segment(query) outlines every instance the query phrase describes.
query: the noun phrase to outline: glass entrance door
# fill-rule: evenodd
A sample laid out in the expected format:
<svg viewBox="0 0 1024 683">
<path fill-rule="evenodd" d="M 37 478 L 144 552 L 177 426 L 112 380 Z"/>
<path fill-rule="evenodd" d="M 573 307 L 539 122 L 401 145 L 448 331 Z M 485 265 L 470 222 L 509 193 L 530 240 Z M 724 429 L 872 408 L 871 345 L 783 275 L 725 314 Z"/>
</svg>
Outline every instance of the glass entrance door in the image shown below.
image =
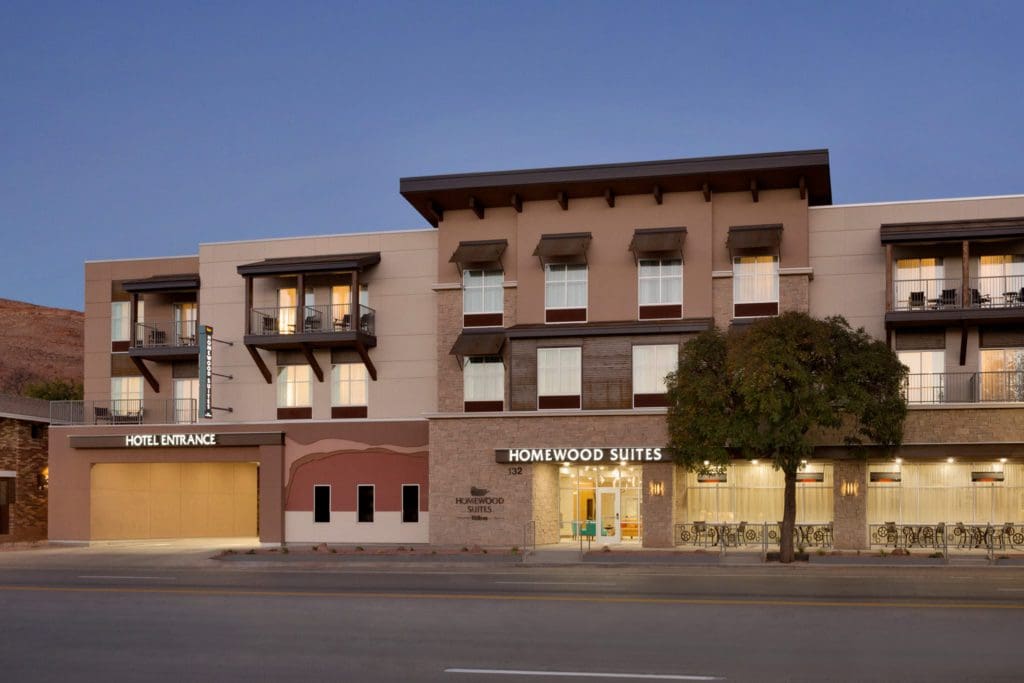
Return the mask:
<svg viewBox="0 0 1024 683">
<path fill-rule="evenodd" d="M 597 488 L 597 510 L 599 542 L 604 543 L 619 543 L 621 539 L 620 510 L 620 488 L 605 488 Z"/>
</svg>

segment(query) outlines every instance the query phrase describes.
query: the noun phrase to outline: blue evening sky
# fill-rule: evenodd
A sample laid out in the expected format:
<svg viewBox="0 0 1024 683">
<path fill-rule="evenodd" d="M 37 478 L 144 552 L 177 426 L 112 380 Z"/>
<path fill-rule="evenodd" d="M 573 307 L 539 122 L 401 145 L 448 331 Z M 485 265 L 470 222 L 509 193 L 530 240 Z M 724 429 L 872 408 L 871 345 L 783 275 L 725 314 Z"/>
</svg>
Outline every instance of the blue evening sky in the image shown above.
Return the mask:
<svg viewBox="0 0 1024 683">
<path fill-rule="evenodd" d="M 5 0 L 0 12 L 0 297 L 81 309 L 83 260 L 193 254 L 199 242 L 421 227 L 426 224 L 397 193 L 400 176 L 828 147 L 835 203 L 1024 193 L 1024 54 L 1020 42 L 1024 3 L 1014 2 L 570 2 L 66 2 Z"/>
</svg>

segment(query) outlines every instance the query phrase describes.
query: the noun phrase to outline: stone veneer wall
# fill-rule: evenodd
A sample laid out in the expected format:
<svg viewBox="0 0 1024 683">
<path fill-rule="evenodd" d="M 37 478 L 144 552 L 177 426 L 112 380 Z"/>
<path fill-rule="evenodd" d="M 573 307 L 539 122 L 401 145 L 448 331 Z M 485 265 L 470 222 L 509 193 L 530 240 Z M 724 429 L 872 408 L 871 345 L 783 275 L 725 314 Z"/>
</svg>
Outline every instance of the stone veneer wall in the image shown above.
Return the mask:
<svg viewBox="0 0 1024 683">
<path fill-rule="evenodd" d="M 437 300 L 437 400 L 439 412 L 463 412 L 463 384 L 462 373 L 456 358 L 449 353 L 462 330 L 462 289 L 443 289 L 435 292 Z"/>
<path fill-rule="evenodd" d="M 833 467 L 834 545 L 835 549 L 863 549 L 868 547 L 867 511 L 868 477 L 868 467 L 864 461 L 840 461 L 833 462 Z M 843 496 L 843 484 L 854 484 L 856 488 L 855 495 Z"/>
<path fill-rule="evenodd" d="M 903 443 L 907 445 L 915 444 L 986 443 L 992 442 L 1019 443 L 1024 442 L 1024 405 L 1008 407 L 1000 407 L 910 408 L 905 422 Z"/>
<path fill-rule="evenodd" d="M 32 423 L 3 417 L 0 421 L 0 470 L 16 471 L 16 501 L 10 508 L 10 534 L 0 536 L 0 541 L 24 541 L 45 539 L 47 535 L 47 508 L 48 494 L 46 489 L 39 490 L 37 477 L 48 464 L 48 444 L 47 427 L 36 424 L 43 429 L 40 438 L 32 438 Z"/>
<path fill-rule="evenodd" d="M 494 449 L 511 447 L 663 446 L 667 439 L 664 414 L 608 415 L 534 415 L 528 416 L 435 418 L 430 420 L 429 506 L 431 517 L 430 542 L 439 545 L 473 544 L 510 547 L 521 544 L 528 521 L 536 522 L 538 543 L 557 540 L 557 468 L 548 464 L 515 466 L 495 463 Z M 474 519 L 466 503 L 456 499 L 471 497 L 472 488 L 488 490 L 484 497 L 502 501 L 491 504 L 489 512 L 476 515 L 487 519 Z M 659 533 L 647 519 L 648 512 L 645 508 L 644 534 L 657 538 Z M 672 518 L 671 514 L 651 512 L 659 525 Z M 665 502 L 670 505 L 672 482 L 667 479 Z"/>
<path fill-rule="evenodd" d="M 780 275 L 779 290 L 779 304 L 780 312 L 808 312 L 810 307 L 809 296 L 809 274 L 795 274 L 793 275 Z M 713 317 L 716 327 L 724 330 L 728 328 L 733 318 L 733 281 L 731 277 L 717 277 L 712 280 L 713 312 Z"/>
</svg>

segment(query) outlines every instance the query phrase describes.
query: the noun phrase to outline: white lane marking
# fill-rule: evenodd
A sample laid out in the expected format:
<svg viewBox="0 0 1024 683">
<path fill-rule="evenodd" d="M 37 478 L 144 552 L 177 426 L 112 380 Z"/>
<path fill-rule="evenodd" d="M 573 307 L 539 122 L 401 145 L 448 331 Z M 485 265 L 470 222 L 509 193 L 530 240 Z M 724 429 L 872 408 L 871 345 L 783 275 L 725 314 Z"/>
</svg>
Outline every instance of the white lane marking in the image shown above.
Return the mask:
<svg viewBox="0 0 1024 683">
<path fill-rule="evenodd" d="M 488 675 L 503 675 L 526 676 L 598 678 L 632 679 L 637 680 L 668 680 L 701 681 L 726 680 L 720 677 L 695 675 L 667 674 L 652 674 L 601 672 L 546 671 L 516 670 L 477 669 L 448 668 L 444 673 L 454 673 Z"/>
<path fill-rule="evenodd" d="M 617 583 L 609 582 L 566 581 L 495 581 L 494 584 L 517 585 L 575 585 L 598 586 L 615 586 Z"/>
<path fill-rule="evenodd" d="M 76 578 L 83 579 L 118 580 L 161 580 L 170 581 L 177 580 L 177 577 L 145 576 L 126 576 L 104 575 L 83 575 Z"/>
</svg>

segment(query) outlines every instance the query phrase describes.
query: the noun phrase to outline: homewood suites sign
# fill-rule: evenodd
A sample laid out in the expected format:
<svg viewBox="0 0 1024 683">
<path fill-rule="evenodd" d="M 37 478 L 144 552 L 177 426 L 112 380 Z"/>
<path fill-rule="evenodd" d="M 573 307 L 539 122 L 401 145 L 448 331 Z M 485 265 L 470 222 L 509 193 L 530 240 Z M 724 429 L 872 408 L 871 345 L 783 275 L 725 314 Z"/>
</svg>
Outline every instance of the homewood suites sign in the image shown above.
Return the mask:
<svg viewBox="0 0 1024 683">
<path fill-rule="evenodd" d="M 671 459 L 667 449 L 646 447 L 617 447 L 607 448 L 587 447 L 579 448 L 516 448 L 495 450 L 495 458 L 497 463 L 576 463 L 629 462 L 646 463 L 667 462 Z"/>
</svg>

